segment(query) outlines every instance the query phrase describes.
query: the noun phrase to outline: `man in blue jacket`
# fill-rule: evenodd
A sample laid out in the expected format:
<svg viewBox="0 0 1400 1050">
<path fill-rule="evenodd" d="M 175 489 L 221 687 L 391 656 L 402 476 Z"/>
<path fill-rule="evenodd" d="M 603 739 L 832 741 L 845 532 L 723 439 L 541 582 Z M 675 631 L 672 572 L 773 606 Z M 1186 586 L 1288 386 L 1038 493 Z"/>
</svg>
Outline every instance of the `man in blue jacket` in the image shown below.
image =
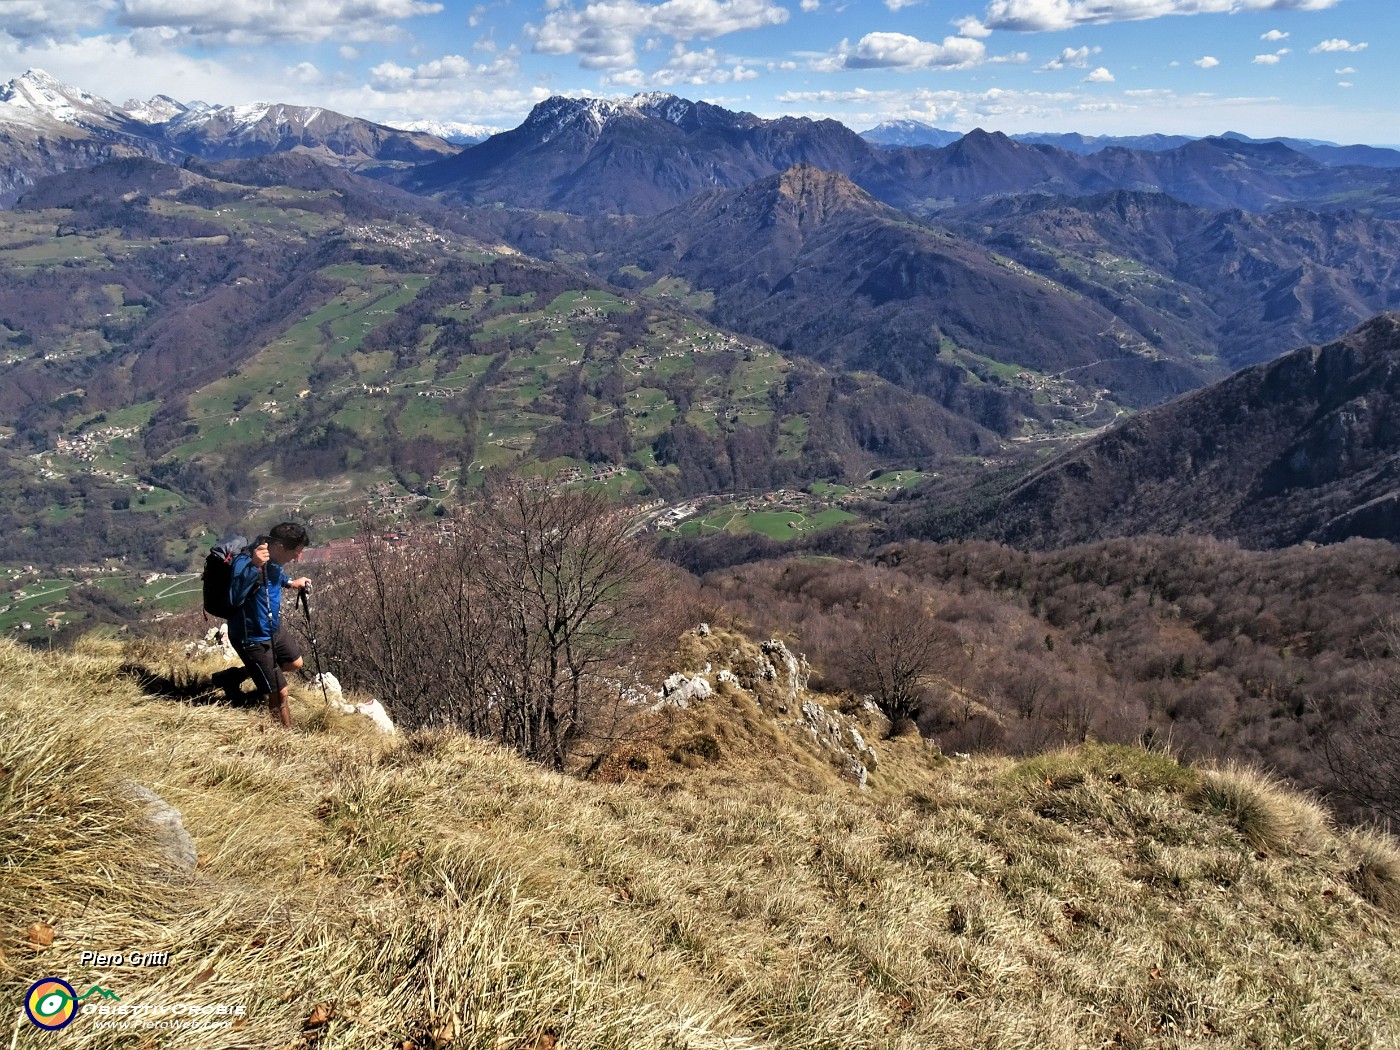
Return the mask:
<svg viewBox="0 0 1400 1050">
<path fill-rule="evenodd" d="M 284 588 L 300 590 L 311 583 L 307 577 L 291 579 L 285 567 L 298 560 L 309 539 L 306 529 L 298 523 L 284 522 L 276 526 L 243 553 L 235 557 L 231 566 L 230 603 L 233 613 L 228 622 L 229 639 L 248 669 L 274 720 L 287 728 L 291 727 L 286 672 L 302 668 L 302 658 L 294 639 L 281 629 L 281 607 Z"/>
</svg>

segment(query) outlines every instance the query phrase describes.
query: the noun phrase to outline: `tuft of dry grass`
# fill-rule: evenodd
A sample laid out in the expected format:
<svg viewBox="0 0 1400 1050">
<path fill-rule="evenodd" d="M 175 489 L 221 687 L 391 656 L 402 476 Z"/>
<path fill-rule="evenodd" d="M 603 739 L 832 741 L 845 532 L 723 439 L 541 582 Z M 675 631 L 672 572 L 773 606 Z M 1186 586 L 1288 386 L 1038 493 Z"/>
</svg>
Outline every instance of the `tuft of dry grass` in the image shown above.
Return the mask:
<svg viewBox="0 0 1400 1050">
<path fill-rule="evenodd" d="M 53 1037 L 15 1016 L 11 1046 L 126 1047 L 451 1050 L 760 1050 L 1077 1050 L 1084 1047 L 1388 1048 L 1400 1044 L 1400 924 L 1394 908 L 1400 852 L 1379 832 L 1335 833 L 1307 802 L 1248 771 L 1189 771 L 1167 757 L 1124 748 L 1082 748 L 1027 761 L 931 761 L 922 744 L 882 748 L 878 789 L 864 794 L 826 773 L 793 727 L 723 696 L 675 727 L 680 736 L 709 732 L 721 751 L 692 771 L 660 754 L 665 775 L 613 783 L 582 782 L 540 770 L 484 743 L 442 730 L 385 740 L 325 714 L 312 692 L 294 694 L 294 733 L 271 730 L 264 714 L 151 698 L 118 669 L 132 654 L 103 650 L 39 656 L 0 641 L 0 997 L 13 1004 L 43 975 L 116 990 L 124 1004 L 243 1005 L 247 1016 L 220 1030 L 102 1029 L 94 1012 Z M 177 806 L 201 858 L 193 872 L 170 863 L 124 786 L 135 781 Z M 82 950 L 170 952 L 166 968 L 83 964 Z M 52 944 L 30 940 L 39 925 L 52 928 Z"/>
<path fill-rule="evenodd" d="M 1291 849 L 1318 849 L 1329 833 L 1329 820 L 1322 808 L 1260 771 L 1234 763 L 1202 772 L 1190 796 L 1191 800 L 1204 810 L 1223 816 L 1232 823 L 1251 846 L 1265 853 L 1276 853 Z"/>
</svg>

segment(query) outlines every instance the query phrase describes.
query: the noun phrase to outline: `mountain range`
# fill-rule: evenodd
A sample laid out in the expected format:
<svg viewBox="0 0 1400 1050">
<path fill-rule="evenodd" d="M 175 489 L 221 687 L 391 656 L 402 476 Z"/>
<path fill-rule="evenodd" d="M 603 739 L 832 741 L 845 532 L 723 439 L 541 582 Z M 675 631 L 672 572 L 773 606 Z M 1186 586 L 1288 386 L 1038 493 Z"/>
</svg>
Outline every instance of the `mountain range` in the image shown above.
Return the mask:
<svg viewBox="0 0 1400 1050">
<path fill-rule="evenodd" d="M 1327 165 L 1338 166 L 1353 164 L 1387 168 L 1400 168 L 1400 149 L 1361 145 L 1345 146 L 1330 142 L 1282 137 L 1260 139 L 1226 131 L 1219 137 L 1247 143 L 1278 143 Z M 1076 133 L 1017 133 L 1010 136 L 1014 141 L 1055 146 L 1077 154 L 1088 155 L 1112 148 L 1163 152 L 1178 148 L 1196 140 L 1194 136 L 1153 134 L 1125 136 L 1088 136 Z M 887 147 L 947 146 L 961 138 L 963 133 L 946 130 L 915 120 L 887 121 L 860 133 L 862 138 L 878 146 Z"/>
<path fill-rule="evenodd" d="M 1051 508 L 1004 520 L 1005 538 L 1045 544 L 1074 534 L 1051 491 L 1045 453 L 1089 437 L 1083 455 L 1175 397 L 1236 397 L 1232 370 L 1267 365 L 1299 346 L 1326 347 L 1400 300 L 1400 180 L 1384 152 L 1313 155 L 1331 144 L 1222 137 L 1178 142 L 1039 144 L 977 130 L 937 146 L 882 148 L 835 121 L 757 116 L 657 92 L 620 100 L 549 98 L 519 126 L 460 148 L 439 137 L 300 106 L 185 103 L 164 94 L 118 106 L 33 70 L 0 89 L 0 179 L 13 208 L 0 255 L 9 285 L 0 290 L 0 425 L 30 450 L 91 428 L 93 415 L 135 413 L 145 451 L 127 461 L 194 502 L 229 468 L 204 420 L 274 398 L 275 381 L 254 394 L 288 332 L 301 356 L 288 364 L 308 398 L 267 431 L 335 474 L 377 475 L 413 491 L 445 464 L 611 463 L 635 472 L 636 488 L 676 495 L 854 478 L 860 471 L 899 465 L 964 476 L 970 461 L 1022 464 L 973 492 L 957 520 L 982 535 L 981 507 L 1016 487 L 1018 505 Z M 1277 527 L 1255 527 L 1245 510 L 1201 513 L 1200 529 L 1266 544 L 1372 528 L 1380 481 L 1349 477 L 1330 488 L 1325 520 L 1298 522 L 1269 502 Z M 275 480 L 298 468 L 249 434 L 239 455 Z M 1271 384 L 1285 421 L 1312 403 L 1287 384 Z M 961 533 L 914 503 L 905 519 L 917 530 Z M 421 383 L 451 411 L 404 400 Z M 1357 363 L 1356 391 L 1382 374 Z M 359 320 L 359 298 L 388 303 Z M 1276 498 L 1257 485 L 1241 506 Z M 1225 450 L 1253 447 L 1235 436 L 1218 442 Z"/>
<path fill-rule="evenodd" d="M 0 87 L 0 207 L 13 202 L 25 188 L 44 176 L 123 157 L 142 156 L 177 164 L 188 155 L 217 160 L 296 150 L 357 170 L 381 171 L 451 155 L 457 147 L 436 135 L 398 129 L 314 107 L 267 104 L 228 106 L 180 102 L 163 94 L 146 101 L 132 100 L 121 106 L 61 82 L 41 70 L 32 69 Z"/>
<path fill-rule="evenodd" d="M 537 105 L 521 125 L 447 159 L 424 165 L 400 176 L 410 188 L 468 204 L 494 204 L 586 214 L 655 214 L 710 189 L 734 189 L 802 162 L 845 175 L 877 199 L 925 215 L 999 195 L 1030 193 L 1090 195 L 1116 189 L 1162 192 L 1197 206 L 1264 211 L 1291 203 L 1323 209 L 1365 208 L 1379 215 L 1400 215 L 1396 171 L 1363 165 L 1331 166 L 1277 142 L 1248 142 L 1226 137 L 1196 140 L 1159 152 L 1114 147 L 1088 155 L 977 130 L 943 147 L 880 148 L 835 121 L 788 117 L 769 120 L 663 94 L 646 94 L 622 101 L 555 97 Z"/>
</svg>

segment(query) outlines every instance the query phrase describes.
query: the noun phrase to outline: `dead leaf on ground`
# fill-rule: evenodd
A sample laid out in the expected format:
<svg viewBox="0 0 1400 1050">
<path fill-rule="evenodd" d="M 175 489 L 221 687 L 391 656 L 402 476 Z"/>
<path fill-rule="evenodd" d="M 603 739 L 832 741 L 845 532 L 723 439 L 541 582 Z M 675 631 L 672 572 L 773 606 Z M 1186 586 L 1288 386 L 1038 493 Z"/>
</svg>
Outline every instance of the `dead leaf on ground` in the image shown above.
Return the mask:
<svg viewBox="0 0 1400 1050">
<path fill-rule="evenodd" d="M 326 1004 L 316 1004 L 313 1008 L 304 1026 L 306 1028 L 313 1028 L 321 1026 L 329 1022 L 333 1015 L 331 1007 Z"/>
<path fill-rule="evenodd" d="M 29 927 L 26 937 L 31 946 L 38 947 L 50 947 L 55 941 L 55 930 L 50 924 L 41 921 L 33 924 Z"/>
<path fill-rule="evenodd" d="M 534 1050 L 555 1050 L 557 1043 L 557 1038 L 554 1034 L 546 1032 L 541 1034 L 537 1039 Z"/>
<path fill-rule="evenodd" d="M 208 965 L 190 980 L 189 987 L 196 987 L 206 983 L 215 976 L 215 970 L 212 963 Z"/>
</svg>

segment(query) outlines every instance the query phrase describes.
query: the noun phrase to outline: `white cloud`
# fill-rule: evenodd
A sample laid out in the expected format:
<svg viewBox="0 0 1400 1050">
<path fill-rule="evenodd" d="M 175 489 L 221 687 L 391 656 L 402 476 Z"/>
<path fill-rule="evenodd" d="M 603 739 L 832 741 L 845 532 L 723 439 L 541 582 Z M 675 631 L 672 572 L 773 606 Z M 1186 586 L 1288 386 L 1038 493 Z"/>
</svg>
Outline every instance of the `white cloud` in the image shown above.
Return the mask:
<svg viewBox="0 0 1400 1050">
<path fill-rule="evenodd" d="M 1116 79 L 1112 73 L 1105 67 L 1098 67 L 1082 79 L 1084 83 L 1113 83 Z"/>
<path fill-rule="evenodd" d="M 1208 69 L 1216 67 L 1220 65 L 1220 61 L 1215 57 L 1207 55 L 1195 60 L 1193 64 L 1203 69 Z"/>
<path fill-rule="evenodd" d="M 322 73 L 313 63 L 304 61 L 283 71 L 287 79 L 306 85 L 319 84 L 324 79 Z"/>
<path fill-rule="evenodd" d="M 1260 39 L 1269 42 L 1276 42 L 1288 38 L 1291 34 L 1275 29 L 1273 29 L 1261 35 Z"/>
<path fill-rule="evenodd" d="M 657 4 L 642 3 L 637 0 L 599 0 L 580 9 L 556 0 L 540 26 L 528 25 L 524 28 L 535 52 L 547 54 L 578 54 L 584 68 L 617 68 L 635 64 L 637 38 L 655 34 L 682 41 L 698 38 L 706 40 L 738 31 L 782 24 L 790 17 L 787 9 L 771 0 L 670 0 Z"/>
<path fill-rule="evenodd" d="M 1333 38 L 1322 41 L 1310 51 L 1314 53 L 1339 52 L 1358 52 L 1367 48 L 1368 44 L 1364 42 L 1353 44 L 1346 39 Z"/>
<path fill-rule="evenodd" d="M 959 35 L 976 39 L 983 39 L 991 35 L 992 31 L 983 24 L 980 20 L 972 15 L 957 19 L 952 23 L 959 29 Z"/>
<path fill-rule="evenodd" d="M 1056 71 L 1068 68 L 1087 68 L 1089 56 L 1101 53 L 1101 48 L 1097 46 L 1091 47 L 1086 45 L 1078 48 L 1066 48 L 1055 58 L 1040 67 L 1040 71 Z"/>
<path fill-rule="evenodd" d="M 828 68 L 860 69 L 883 68 L 902 70 L 915 70 L 935 68 L 962 69 L 982 64 L 986 59 L 986 47 L 979 41 L 959 36 L 946 37 L 941 45 L 901 33 L 875 32 L 863 36 L 852 49 L 846 40 L 838 48 L 834 65 Z"/>
<path fill-rule="evenodd" d="M 461 83 L 467 81 L 484 80 L 518 72 L 517 52 L 512 48 L 490 63 L 477 64 L 460 55 L 450 54 L 414 67 L 406 67 L 388 60 L 370 69 L 370 84 L 377 90 L 384 92 L 399 92 L 409 90 L 430 89 L 447 82 Z"/>
<path fill-rule="evenodd" d="M 203 44 L 224 43 L 246 45 L 282 41 L 313 42 L 331 39 L 356 42 L 389 39 L 397 33 L 394 23 L 407 18 L 440 12 L 444 5 L 416 0 L 301 0 L 295 4 L 277 0 L 125 0 L 116 21 L 132 28 L 170 27 Z"/>
<path fill-rule="evenodd" d="M 1276 54 L 1261 54 L 1256 56 L 1252 59 L 1253 64 L 1268 65 L 1274 65 L 1280 63 L 1280 57 Z"/>
<path fill-rule="evenodd" d="M 1083 25 L 1150 19 L 1171 15 L 1281 11 L 1309 11 L 1329 9 L 1341 0 L 990 0 L 983 21 L 990 28 L 1024 31 L 1051 31 L 1068 29 Z"/>
<path fill-rule="evenodd" d="M 1334 70 L 1334 74 L 1343 76 L 1348 75 L 1353 75 L 1358 71 L 1354 68 L 1349 66 Z"/>
<path fill-rule="evenodd" d="M 118 6 L 115 0 L 0 0 L 0 31 L 17 40 L 64 37 L 83 29 L 92 29 L 101 25 L 105 17 Z"/>
<path fill-rule="evenodd" d="M 897 12 L 904 8 L 914 6 L 922 2 L 922 0 L 884 0 L 885 6 L 892 12 Z"/>
<path fill-rule="evenodd" d="M 1340 81 L 1337 86 L 1340 88 L 1350 88 L 1354 86 L 1353 83 L 1346 81 Z"/>
<path fill-rule="evenodd" d="M 820 9 L 820 0 L 801 0 L 800 5 L 800 9 L 805 12 L 812 12 Z"/>
<path fill-rule="evenodd" d="M 760 74 L 755 70 L 720 54 L 714 48 L 707 48 L 702 51 L 689 51 L 681 44 L 675 44 L 666 64 L 646 78 L 646 84 L 664 87 L 680 84 L 718 84 L 737 83 L 757 78 Z"/>
</svg>

